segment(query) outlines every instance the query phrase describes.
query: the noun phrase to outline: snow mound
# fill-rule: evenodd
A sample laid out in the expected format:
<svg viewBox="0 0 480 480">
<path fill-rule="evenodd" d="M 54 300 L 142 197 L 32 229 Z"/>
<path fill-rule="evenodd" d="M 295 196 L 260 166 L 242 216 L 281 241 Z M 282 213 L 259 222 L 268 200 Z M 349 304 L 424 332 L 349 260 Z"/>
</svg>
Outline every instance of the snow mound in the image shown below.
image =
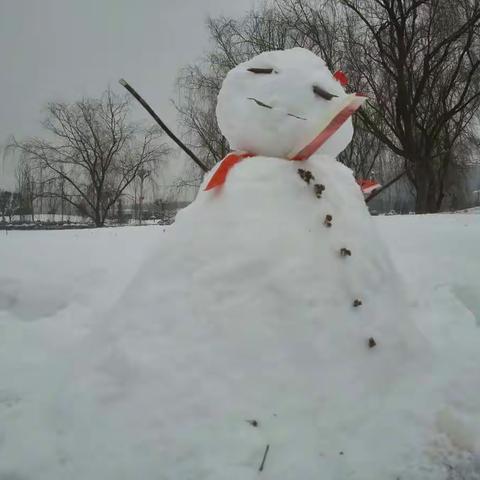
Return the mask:
<svg viewBox="0 0 480 480">
<path fill-rule="evenodd" d="M 479 479 L 479 456 L 452 445 L 461 442 L 468 446 L 473 435 L 478 442 L 480 425 L 479 330 L 474 317 L 456 297 L 457 284 L 477 291 L 480 286 L 476 258 L 480 222 L 476 215 L 422 215 L 372 218 L 393 255 L 396 266 L 409 283 L 408 310 L 431 345 L 431 367 L 416 362 L 386 395 L 353 406 L 349 415 L 324 408 L 307 385 L 294 393 L 300 377 L 317 378 L 325 369 L 319 364 L 310 364 L 305 372 L 287 370 L 284 380 L 285 396 L 277 391 L 283 363 L 276 364 L 274 372 L 264 370 L 260 384 L 240 382 L 243 392 L 220 382 L 234 359 L 214 352 L 215 345 L 191 323 L 192 341 L 162 326 L 172 316 L 171 301 L 162 306 L 163 294 L 122 310 L 152 281 L 156 291 L 172 288 L 162 268 L 159 253 L 167 260 L 172 251 L 175 233 L 166 249 L 160 244 L 171 235 L 159 228 L 131 228 L 52 232 L 12 232 L 2 236 L 0 252 L 0 278 L 14 282 L 15 289 L 33 274 L 43 278 L 50 299 L 60 283 L 70 291 L 67 308 L 51 317 L 25 323 L 7 304 L 0 307 L 0 478 L 30 480 L 101 479 L 135 478 L 167 480 L 181 478 L 272 478 L 378 479 L 387 478 L 469 480 Z M 246 400 L 260 388 L 266 395 L 264 408 Z M 114 303 L 123 296 L 121 306 L 102 316 L 92 313 Z M 270 447 L 262 474 L 257 473 L 268 441 Z M 269 342 L 263 352 L 267 358 L 274 351 Z M 225 360 L 223 377 L 215 380 Z M 309 340 L 306 336 L 304 342 L 294 341 L 302 349 Z M 133 330 L 136 347 L 129 348 Z M 25 289 L 23 302 L 27 303 L 30 291 Z M 245 380 L 251 370 L 250 366 L 241 374 Z M 270 378 L 276 390 L 268 393 Z M 260 321 L 250 335 L 255 338 Z M 188 293 L 177 304 L 190 300 Z M 258 420 L 257 428 L 246 420 Z M 205 366 L 209 349 L 211 362 Z M 122 335 L 121 324 L 129 329 Z M 55 263 L 55 276 L 50 275 Z"/>
</svg>

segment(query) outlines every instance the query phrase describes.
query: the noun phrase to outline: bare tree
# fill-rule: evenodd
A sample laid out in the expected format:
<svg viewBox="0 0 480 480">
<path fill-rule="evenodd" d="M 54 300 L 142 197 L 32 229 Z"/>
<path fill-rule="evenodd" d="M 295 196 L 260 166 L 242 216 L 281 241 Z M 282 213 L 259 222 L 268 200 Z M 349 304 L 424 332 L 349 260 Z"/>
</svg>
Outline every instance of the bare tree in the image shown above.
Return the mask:
<svg viewBox="0 0 480 480">
<path fill-rule="evenodd" d="M 358 117 L 354 117 L 353 121 L 354 125 L 354 135 L 351 142 L 347 148 L 339 155 L 338 160 L 352 169 L 354 176 L 358 179 L 367 179 L 375 177 L 375 168 L 380 162 L 388 157 L 388 150 L 382 142 L 368 131 L 367 131 Z"/>
<path fill-rule="evenodd" d="M 12 222 L 13 216 L 16 215 L 21 205 L 20 196 L 18 192 L 0 191 L 0 213 L 2 216 L 2 222 L 6 222 L 5 217 L 8 216 L 10 222 Z"/>
<path fill-rule="evenodd" d="M 138 172 L 135 181 L 135 203 L 137 214 L 137 218 L 140 225 L 141 225 L 143 218 L 143 209 L 145 197 L 145 183 L 148 179 L 152 179 L 152 171 L 146 168 L 142 167 Z M 138 191 L 138 197 L 137 194 L 137 189 Z"/>
<path fill-rule="evenodd" d="M 244 17 L 238 20 L 223 17 L 208 20 L 207 24 L 213 45 L 211 52 L 197 64 L 186 67 L 181 73 L 177 81 L 179 92 L 179 100 L 176 105 L 184 133 L 190 142 L 189 146 L 211 167 L 228 153 L 230 146 L 219 130 L 215 116 L 216 101 L 223 79 L 230 69 L 254 55 L 266 50 L 282 49 L 294 46 L 294 41 L 289 37 L 288 26 L 282 26 L 277 10 L 265 4 L 257 10 L 252 10 Z"/>
<path fill-rule="evenodd" d="M 128 120 L 129 102 L 127 98 L 117 96 L 109 89 L 99 98 L 85 98 L 72 104 L 62 103 L 50 103 L 47 108 L 47 116 L 43 123 L 53 140 L 34 138 L 19 142 L 14 139 L 13 146 L 21 151 L 27 160 L 39 168 L 45 170 L 48 180 L 42 179 L 43 197 L 56 198 L 68 203 L 87 216 L 98 226 L 103 225 L 111 209 L 142 168 L 155 169 L 161 159 L 168 151 L 167 147 L 158 141 L 161 135 L 158 129 L 142 129 Z"/>
<path fill-rule="evenodd" d="M 404 160 L 408 175 L 416 190 L 416 212 L 438 212 L 445 196 L 450 169 L 458 159 L 456 153 L 480 104 L 480 2 L 476 0 L 363 0 L 341 0 L 346 9 L 344 29 L 344 51 L 349 67 L 355 74 L 358 83 L 373 101 L 359 113 L 367 128 L 393 152 Z"/>
<path fill-rule="evenodd" d="M 8 213 L 8 208 L 10 201 L 11 196 L 12 194 L 10 191 L 0 190 L 0 213 L 2 217 L 2 222 L 4 223 L 6 222 L 6 218 L 5 218 Z"/>
<path fill-rule="evenodd" d="M 177 81 L 179 92 L 179 100 L 176 104 L 180 122 L 189 147 L 197 153 L 208 167 L 213 166 L 228 153 L 228 143 L 221 133 L 218 127 L 215 114 L 216 100 L 223 79 L 226 72 L 212 68 L 213 64 L 206 62 L 201 66 L 191 66 L 184 69 Z"/>
<path fill-rule="evenodd" d="M 21 198 L 21 209 L 22 215 L 29 214 L 32 222 L 35 221 L 35 209 L 34 204 L 39 195 L 38 188 L 38 183 L 36 177 L 35 166 L 33 163 L 29 162 L 22 158 L 17 165 L 16 171 L 17 189 Z"/>
</svg>

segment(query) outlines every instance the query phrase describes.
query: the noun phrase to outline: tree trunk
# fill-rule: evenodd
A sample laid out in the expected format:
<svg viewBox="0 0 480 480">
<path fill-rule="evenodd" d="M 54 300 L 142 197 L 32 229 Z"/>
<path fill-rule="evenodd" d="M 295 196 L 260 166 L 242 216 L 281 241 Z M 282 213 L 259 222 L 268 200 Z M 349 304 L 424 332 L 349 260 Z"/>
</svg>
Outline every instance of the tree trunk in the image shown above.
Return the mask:
<svg viewBox="0 0 480 480">
<path fill-rule="evenodd" d="M 433 170 L 430 166 L 432 161 L 431 159 L 417 160 L 415 171 L 416 195 L 415 211 L 419 214 L 436 213 L 440 210 L 441 201 L 443 198 L 443 190 L 441 186 L 441 182 L 438 181 Z"/>
<path fill-rule="evenodd" d="M 140 192 L 139 211 L 139 225 L 142 225 L 143 209 L 143 201 L 144 199 L 143 194 L 144 178 L 143 175 L 140 179 Z"/>
<path fill-rule="evenodd" d="M 102 227 L 104 224 L 104 218 L 103 220 L 100 211 L 97 210 L 95 213 L 94 218 L 94 222 L 97 227 Z"/>
</svg>

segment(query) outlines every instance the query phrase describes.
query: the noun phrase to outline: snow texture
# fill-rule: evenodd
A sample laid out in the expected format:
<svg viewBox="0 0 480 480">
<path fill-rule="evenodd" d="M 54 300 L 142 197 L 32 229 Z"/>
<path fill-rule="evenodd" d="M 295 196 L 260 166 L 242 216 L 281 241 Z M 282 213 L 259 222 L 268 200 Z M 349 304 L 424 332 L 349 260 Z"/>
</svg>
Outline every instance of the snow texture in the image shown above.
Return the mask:
<svg viewBox="0 0 480 480">
<path fill-rule="evenodd" d="M 461 443 L 475 431 L 478 445 L 480 418 L 478 399 L 480 388 L 478 373 L 480 307 L 478 292 L 471 303 L 462 301 L 465 293 L 480 291 L 477 250 L 480 233 L 479 215 L 434 215 L 428 216 L 374 217 L 375 225 L 394 254 L 393 260 L 402 277 L 408 281 L 408 308 L 430 346 L 430 370 L 411 366 L 399 385 L 369 407 L 355 403 L 345 419 L 330 411 L 328 416 L 306 389 L 291 394 L 303 374 L 308 379 L 322 374 L 323 366 L 312 362 L 300 373 L 287 368 L 282 393 L 273 390 L 286 363 L 276 364 L 272 371 L 253 372 L 262 383 L 250 382 L 241 393 L 229 391 L 230 383 L 219 389 L 216 374 L 224 362 L 216 350 L 218 343 L 204 332 L 202 343 L 186 337 L 178 344 L 178 336 L 158 332 L 171 315 L 166 306 L 151 298 L 125 328 L 110 313 L 121 296 L 125 305 L 130 291 L 137 289 L 151 261 L 164 251 L 166 261 L 172 250 L 163 246 L 171 231 L 155 227 L 49 232 L 10 232 L 0 236 L 0 282 L 3 301 L 0 305 L 0 479 L 5 480 L 122 479 L 216 478 L 207 466 L 210 461 L 219 478 L 228 478 L 235 465 L 241 462 L 242 478 L 278 478 L 278 472 L 288 460 L 292 471 L 281 478 L 293 478 L 308 469 L 304 477 L 329 479 L 398 478 L 374 472 L 407 472 L 399 478 L 475 479 L 480 467 L 474 453 L 453 446 L 450 432 L 457 429 Z M 287 333 L 294 337 L 289 356 L 298 357 L 292 348 L 300 343 L 299 313 Z M 247 405 L 243 398 L 256 397 L 258 388 L 267 395 L 262 409 Z M 282 332 L 270 331 L 272 340 L 261 346 L 266 359 L 275 355 L 274 340 Z M 198 405 L 185 418 L 170 416 L 174 410 L 188 409 L 187 402 Z M 209 370 L 203 373 L 197 363 L 200 351 L 203 358 L 210 354 Z M 271 445 L 262 475 L 257 473 L 267 442 Z M 214 422 L 224 410 L 232 412 L 225 427 Z M 174 287 L 157 275 L 154 282 L 158 289 Z M 442 427 L 441 416 L 453 416 L 455 427 Z M 266 329 L 258 321 L 250 332 L 253 339 Z M 188 449 L 194 443 L 202 444 L 205 457 Z M 301 356 L 309 335 L 305 335 L 297 355 Z M 43 315 L 35 314 L 35 306 L 42 304 Z M 133 334 L 136 349 L 127 348 Z M 257 419 L 257 429 L 244 420 Z M 33 313 L 18 316 L 19 308 Z M 251 369 L 244 369 L 242 377 L 252 374 Z M 208 394 L 212 402 L 201 402 Z"/>
</svg>

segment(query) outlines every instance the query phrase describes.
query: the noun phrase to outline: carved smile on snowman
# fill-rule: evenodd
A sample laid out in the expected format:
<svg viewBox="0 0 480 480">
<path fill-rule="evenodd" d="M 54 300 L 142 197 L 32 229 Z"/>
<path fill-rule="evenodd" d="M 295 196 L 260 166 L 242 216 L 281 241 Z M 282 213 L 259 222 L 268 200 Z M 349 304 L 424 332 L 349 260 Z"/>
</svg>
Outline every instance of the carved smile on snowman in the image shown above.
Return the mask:
<svg viewBox="0 0 480 480">
<path fill-rule="evenodd" d="M 314 94 L 322 98 L 323 100 L 330 101 L 334 98 L 338 98 L 338 95 L 333 94 L 320 87 L 317 85 L 313 85 L 312 89 Z M 252 73 L 264 75 L 273 73 L 278 74 L 278 72 L 272 68 L 255 68 L 253 67 L 246 70 Z M 273 106 L 269 105 L 264 102 L 257 99 L 253 97 L 247 97 L 247 100 L 251 100 L 261 107 L 273 110 L 274 108 Z M 298 115 L 287 112 L 286 115 L 297 119 L 306 121 L 307 119 Z"/>
<path fill-rule="evenodd" d="M 266 104 L 252 97 L 247 97 L 247 100 L 251 100 L 253 101 L 259 106 L 269 109 L 274 109 L 274 107 Z M 306 121 L 307 119 L 291 113 L 287 113 L 287 116 Z"/>
</svg>

